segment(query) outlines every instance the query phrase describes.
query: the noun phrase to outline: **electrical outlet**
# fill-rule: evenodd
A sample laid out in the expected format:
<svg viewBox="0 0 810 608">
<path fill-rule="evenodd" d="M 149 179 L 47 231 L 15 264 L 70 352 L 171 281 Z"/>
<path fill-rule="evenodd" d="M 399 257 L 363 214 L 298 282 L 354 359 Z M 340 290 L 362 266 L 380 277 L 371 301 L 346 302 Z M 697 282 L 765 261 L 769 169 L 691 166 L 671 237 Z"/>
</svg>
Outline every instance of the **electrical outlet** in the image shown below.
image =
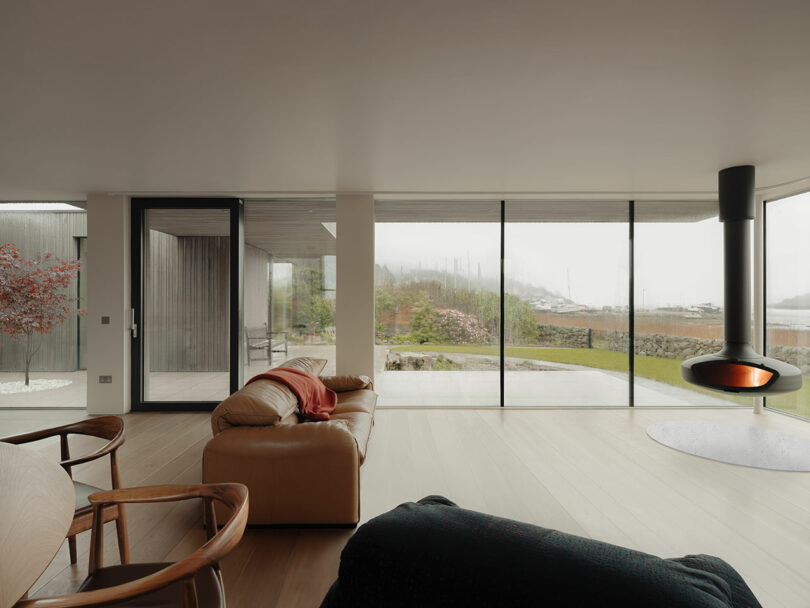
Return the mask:
<svg viewBox="0 0 810 608">
<path fill-rule="evenodd" d="M 108 316 L 102 316 L 101 319 L 101 324 L 105 325 L 109 325 L 110 323 L 110 317 Z"/>
<path fill-rule="evenodd" d="M 99 376 L 99 383 L 112 383 L 112 376 L 110 375 L 101 375 L 103 376 Z"/>
</svg>

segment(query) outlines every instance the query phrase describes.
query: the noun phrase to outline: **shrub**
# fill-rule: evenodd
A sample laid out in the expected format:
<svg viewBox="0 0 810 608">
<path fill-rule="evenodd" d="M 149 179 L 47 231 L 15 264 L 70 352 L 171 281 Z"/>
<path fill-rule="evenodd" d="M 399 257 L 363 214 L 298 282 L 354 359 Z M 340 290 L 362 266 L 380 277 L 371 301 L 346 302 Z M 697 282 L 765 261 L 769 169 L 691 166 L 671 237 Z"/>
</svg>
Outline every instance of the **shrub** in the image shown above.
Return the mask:
<svg viewBox="0 0 810 608">
<path fill-rule="evenodd" d="M 438 311 L 435 327 L 439 342 L 453 344 L 470 344 L 474 343 L 481 344 L 488 342 L 490 338 L 490 334 L 478 320 L 475 316 L 464 313 L 458 310 L 450 309 L 443 309 Z"/>
</svg>

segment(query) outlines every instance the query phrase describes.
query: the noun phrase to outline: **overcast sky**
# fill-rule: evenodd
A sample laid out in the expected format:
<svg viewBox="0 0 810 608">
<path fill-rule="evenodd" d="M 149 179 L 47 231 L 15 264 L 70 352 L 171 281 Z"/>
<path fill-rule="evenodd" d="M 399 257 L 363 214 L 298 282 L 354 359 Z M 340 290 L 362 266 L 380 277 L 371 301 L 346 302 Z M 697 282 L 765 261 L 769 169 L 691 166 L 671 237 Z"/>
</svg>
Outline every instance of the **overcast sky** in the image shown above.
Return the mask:
<svg viewBox="0 0 810 608">
<path fill-rule="evenodd" d="M 543 287 L 587 306 L 627 305 L 628 247 L 628 224 L 610 223 L 511 223 L 506 226 L 506 276 L 519 281 Z M 722 230 L 717 218 L 699 222 L 679 224 L 636 224 L 636 268 L 637 306 L 691 305 L 706 302 L 722 305 Z M 499 270 L 499 224 L 469 223 L 450 224 L 378 223 L 376 237 L 376 263 L 396 271 L 421 267 L 439 270 L 454 269 L 454 259 L 459 260 L 466 274 L 468 257 L 474 277 L 479 263 L 483 275 L 497 278 Z"/>
<path fill-rule="evenodd" d="M 807 264 L 810 259 L 810 193 L 806 193 L 767 204 L 767 295 L 769 304 L 777 303 L 784 299 L 798 295 L 810 293 L 810 269 Z"/>
</svg>

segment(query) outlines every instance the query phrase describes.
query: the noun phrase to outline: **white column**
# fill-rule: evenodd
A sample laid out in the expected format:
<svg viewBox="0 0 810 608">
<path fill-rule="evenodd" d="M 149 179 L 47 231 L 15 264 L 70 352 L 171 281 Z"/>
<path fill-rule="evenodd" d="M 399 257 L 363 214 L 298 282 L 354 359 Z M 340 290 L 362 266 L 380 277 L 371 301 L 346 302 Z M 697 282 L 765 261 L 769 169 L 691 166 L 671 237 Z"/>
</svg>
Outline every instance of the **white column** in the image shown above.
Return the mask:
<svg viewBox="0 0 810 608">
<path fill-rule="evenodd" d="M 753 305 L 754 327 L 754 348 L 759 354 L 764 355 L 764 304 L 763 300 L 764 290 L 764 223 L 763 219 L 764 205 L 762 197 L 758 196 L 756 202 L 756 213 L 754 222 L 753 255 Z M 762 396 L 756 396 L 754 400 L 753 413 L 762 415 L 764 402 Z"/>
<path fill-rule="evenodd" d="M 337 227 L 336 262 L 337 277 L 336 298 L 336 364 L 337 374 L 363 374 L 373 378 L 374 372 L 374 200 L 372 195 L 337 195 L 336 204 Z"/>
<path fill-rule="evenodd" d="M 129 197 L 90 193 L 87 198 L 88 247 L 87 258 L 87 410 L 90 415 L 127 413 L 130 409 L 130 207 Z M 100 376 L 111 376 L 111 383 L 100 383 Z"/>
</svg>

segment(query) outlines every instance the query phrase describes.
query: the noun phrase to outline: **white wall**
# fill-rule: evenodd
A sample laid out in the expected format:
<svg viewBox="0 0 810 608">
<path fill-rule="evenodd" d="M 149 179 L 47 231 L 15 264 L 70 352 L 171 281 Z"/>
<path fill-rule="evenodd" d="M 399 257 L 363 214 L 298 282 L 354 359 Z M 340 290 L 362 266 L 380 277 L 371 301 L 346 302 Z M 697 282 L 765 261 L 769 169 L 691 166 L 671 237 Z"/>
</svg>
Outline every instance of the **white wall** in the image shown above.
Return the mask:
<svg viewBox="0 0 810 608">
<path fill-rule="evenodd" d="M 374 198 L 370 195 L 337 195 L 336 200 L 337 234 L 336 342 L 336 364 L 337 374 L 362 374 L 373 378 L 374 372 Z"/>
<path fill-rule="evenodd" d="M 91 194 L 87 198 L 88 245 L 87 264 L 88 287 L 87 298 L 87 411 L 90 415 L 127 413 L 130 409 L 130 333 L 129 329 L 130 293 L 130 206 L 129 197 Z M 113 377 L 110 384 L 99 384 L 100 375 Z M 109 324 L 102 324 L 102 316 L 109 316 Z"/>
</svg>

